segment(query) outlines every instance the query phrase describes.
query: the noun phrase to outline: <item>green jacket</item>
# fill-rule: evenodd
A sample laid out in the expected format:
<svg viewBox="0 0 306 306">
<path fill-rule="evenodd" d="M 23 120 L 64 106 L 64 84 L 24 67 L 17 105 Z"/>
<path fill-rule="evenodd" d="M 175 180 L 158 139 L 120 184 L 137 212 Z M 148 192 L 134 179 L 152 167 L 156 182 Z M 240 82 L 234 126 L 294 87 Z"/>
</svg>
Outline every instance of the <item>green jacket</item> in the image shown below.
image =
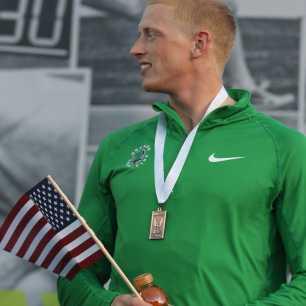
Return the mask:
<svg viewBox="0 0 306 306">
<path fill-rule="evenodd" d="M 130 280 L 146 271 L 152 273 L 156 283 L 166 291 L 172 304 L 176 306 L 306 306 L 306 141 L 303 135 L 256 111 L 250 104 L 250 93 L 240 90 L 229 90 L 230 95 L 238 102 L 233 106 L 224 106 L 211 113 L 201 124 L 186 162 L 175 187 L 166 204 L 168 214 L 165 240 L 158 241 L 148 240 L 151 214 L 157 207 L 154 183 L 154 140 L 158 116 L 114 133 L 102 141 L 91 169 L 81 201 L 79 210 L 109 250 Z M 72 282 L 61 278 L 58 283 L 59 300 L 62 306 L 109 306 L 116 295 L 129 292 L 126 286 L 104 258 L 90 268 L 80 272 Z M 153 108 L 166 114 L 168 126 L 164 160 L 166 176 L 187 136 L 183 124 L 176 112 L 168 104 L 156 103 Z M 291 282 L 286 284 L 286 259 L 294 276 Z M 110 291 L 100 287 L 111 277 Z M 232 157 L 244 157 L 236 160 L 221 160 Z"/>
</svg>

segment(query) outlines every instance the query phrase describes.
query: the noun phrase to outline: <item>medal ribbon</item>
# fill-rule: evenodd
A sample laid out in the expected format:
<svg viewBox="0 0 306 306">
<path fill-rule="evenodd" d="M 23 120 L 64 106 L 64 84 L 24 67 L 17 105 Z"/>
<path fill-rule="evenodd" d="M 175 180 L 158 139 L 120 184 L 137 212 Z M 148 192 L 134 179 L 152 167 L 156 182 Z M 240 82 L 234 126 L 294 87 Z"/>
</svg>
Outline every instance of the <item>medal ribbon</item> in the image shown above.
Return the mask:
<svg viewBox="0 0 306 306">
<path fill-rule="evenodd" d="M 167 124 L 165 114 L 163 113 L 160 115 L 156 131 L 155 140 L 155 152 L 154 165 L 155 187 L 157 198 L 159 205 L 163 205 L 169 197 L 176 183 L 188 156 L 195 137 L 200 124 L 208 115 L 223 104 L 228 97 L 228 93 L 223 86 L 222 87 L 217 95 L 212 101 L 209 106 L 205 114 L 201 120 L 192 130 L 188 135 L 183 144 L 174 163 L 171 168 L 165 181 L 164 178 L 164 158 L 163 160 L 165 143 L 167 131 Z"/>
</svg>

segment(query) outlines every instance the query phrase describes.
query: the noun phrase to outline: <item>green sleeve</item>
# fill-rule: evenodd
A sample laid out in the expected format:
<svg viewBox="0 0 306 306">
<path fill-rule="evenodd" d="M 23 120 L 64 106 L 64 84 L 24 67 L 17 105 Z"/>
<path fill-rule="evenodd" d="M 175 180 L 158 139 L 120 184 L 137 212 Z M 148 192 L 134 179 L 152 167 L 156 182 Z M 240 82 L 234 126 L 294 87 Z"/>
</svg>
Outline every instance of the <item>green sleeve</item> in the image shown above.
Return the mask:
<svg viewBox="0 0 306 306">
<path fill-rule="evenodd" d="M 81 214 L 112 255 L 114 248 L 114 243 L 116 232 L 115 209 L 113 199 L 107 183 L 107 175 L 103 166 L 106 159 L 106 140 L 100 146 L 90 170 L 80 203 L 79 210 Z M 102 286 L 108 281 L 110 276 L 111 266 L 104 256 L 101 260 L 95 263 L 88 268 L 80 271 L 73 280 L 69 281 L 68 279 L 62 278 L 58 278 L 58 298 L 61 306 L 110 306 L 113 299 L 120 293 L 107 290 Z"/>
<path fill-rule="evenodd" d="M 266 297 L 245 305 L 248 306 L 302 306 L 306 305 L 306 145 L 305 136 L 300 136 L 298 141 L 290 145 L 290 154 L 286 156 L 285 160 L 280 160 L 280 167 L 279 171 L 280 181 L 280 191 L 276 206 L 276 213 L 278 228 L 281 235 L 287 258 L 288 263 L 292 274 L 292 279 L 288 284 L 284 284 L 275 292 Z"/>
</svg>

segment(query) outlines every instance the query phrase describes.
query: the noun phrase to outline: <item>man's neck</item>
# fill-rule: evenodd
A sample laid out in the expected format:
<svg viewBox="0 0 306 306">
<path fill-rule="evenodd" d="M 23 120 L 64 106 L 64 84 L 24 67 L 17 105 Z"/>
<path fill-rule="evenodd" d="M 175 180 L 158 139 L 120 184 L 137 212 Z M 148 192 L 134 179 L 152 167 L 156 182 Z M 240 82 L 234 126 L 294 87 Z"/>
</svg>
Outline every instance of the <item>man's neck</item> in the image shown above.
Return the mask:
<svg viewBox="0 0 306 306">
<path fill-rule="evenodd" d="M 181 118 L 184 124 L 187 131 L 190 132 L 201 120 L 207 111 L 209 106 L 212 101 L 216 96 L 223 85 L 220 81 L 209 87 L 202 83 L 194 86 L 188 90 L 180 92 L 178 96 L 172 95 L 170 97 L 170 104 L 175 110 Z M 228 97 L 222 105 L 232 105 L 236 102 L 229 97 Z"/>
</svg>

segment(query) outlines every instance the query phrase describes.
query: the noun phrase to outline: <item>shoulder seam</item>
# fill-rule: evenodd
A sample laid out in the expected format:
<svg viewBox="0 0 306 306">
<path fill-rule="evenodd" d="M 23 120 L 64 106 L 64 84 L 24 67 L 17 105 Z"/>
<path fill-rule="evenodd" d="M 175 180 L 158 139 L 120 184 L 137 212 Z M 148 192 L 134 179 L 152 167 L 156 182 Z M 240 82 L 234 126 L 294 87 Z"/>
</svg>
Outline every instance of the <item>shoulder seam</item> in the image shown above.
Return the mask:
<svg viewBox="0 0 306 306">
<path fill-rule="evenodd" d="M 254 117 L 255 122 L 263 128 L 266 133 L 271 139 L 274 145 L 275 154 L 276 158 L 276 162 L 277 180 L 277 194 L 279 193 L 280 187 L 280 177 L 281 173 L 280 168 L 280 164 L 279 147 L 277 141 L 271 130 L 262 122 L 255 116 Z"/>
<path fill-rule="evenodd" d="M 126 136 L 126 137 L 117 143 L 115 147 L 117 147 L 119 146 L 126 141 L 129 136 L 134 133 L 141 129 L 145 128 L 148 125 L 154 123 L 154 120 L 156 116 L 153 117 L 148 119 L 142 122 L 148 121 L 142 126 L 138 126 L 137 128 L 137 122 L 135 128 L 131 129 Z M 111 140 L 112 133 L 109 134 L 110 138 L 109 140 L 111 143 L 112 139 Z M 116 132 L 115 130 L 114 134 Z"/>
</svg>

